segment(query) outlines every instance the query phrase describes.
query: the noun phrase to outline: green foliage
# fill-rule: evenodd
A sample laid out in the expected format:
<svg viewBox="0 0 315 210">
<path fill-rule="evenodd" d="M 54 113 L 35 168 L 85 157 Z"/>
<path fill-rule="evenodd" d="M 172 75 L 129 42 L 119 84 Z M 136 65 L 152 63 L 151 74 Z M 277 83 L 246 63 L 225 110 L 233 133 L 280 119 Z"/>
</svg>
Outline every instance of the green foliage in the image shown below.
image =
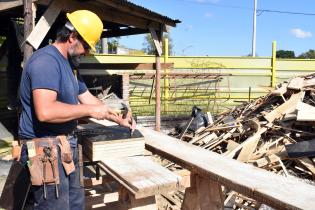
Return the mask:
<svg viewBox="0 0 315 210">
<path fill-rule="evenodd" d="M 144 38 L 143 46 L 142 50 L 147 54 L 151 55 L 155 55 L 156 51 L 156 50 L 151 34 L 147 34 Z M 169 33 L 167 33 L 163 35 L 163 41 L 166 37 L 169 41 L 169 55 L 172 55 L 173 53 L 173 41 Z M 164 52 L 163 53 L 164 55 Z"/>
<path fill-rule="evenodd" d="M 298 56 L 298 58 L 305 59 L 315 59 L 315 50 L 311 49 L 310 50 L 306 52 L 301 54 L 301 55 Z"/>
<path fill-rule="evenodd" d="M 276 57 L 279 58 L 295 58 L 295 53 L 294 51 L 286 50 L 278 50 L 276 53 Z"/>
<path fill-rule="evenodd" d="M 115 54 L 117 53 L 117 49 L 119 45 L 119 41 L 120 37 L 116 37 L 114 38 L 109 38 L 108 41 L 108 52 L 111 54 Z"/>
</svg>

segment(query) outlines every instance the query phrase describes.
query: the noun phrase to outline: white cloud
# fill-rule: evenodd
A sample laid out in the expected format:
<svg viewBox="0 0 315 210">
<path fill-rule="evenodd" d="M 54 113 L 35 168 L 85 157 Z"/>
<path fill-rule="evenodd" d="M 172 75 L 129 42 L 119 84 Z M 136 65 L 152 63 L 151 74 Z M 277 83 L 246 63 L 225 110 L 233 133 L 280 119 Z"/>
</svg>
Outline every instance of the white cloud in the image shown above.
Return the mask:
<svg viewBox="0 0 315 210">
<path fill-rule="evenodd" d="M 297 28 L 293 28 L 295 29 L 291 29 L 290 32 L 291 34 L 298 38 L 308 38 L 313 36 L 313 35 L 312 33 L 307 31 L 302 31 L 304 30 Z"/>
<path fill-rule="evenodd" d="M 208 18 L 214 17 L 212 16 L 214 15 L 210 12 L 206 12 L 208 13 L 205 13 L 205 17 Z"/>
</svg>

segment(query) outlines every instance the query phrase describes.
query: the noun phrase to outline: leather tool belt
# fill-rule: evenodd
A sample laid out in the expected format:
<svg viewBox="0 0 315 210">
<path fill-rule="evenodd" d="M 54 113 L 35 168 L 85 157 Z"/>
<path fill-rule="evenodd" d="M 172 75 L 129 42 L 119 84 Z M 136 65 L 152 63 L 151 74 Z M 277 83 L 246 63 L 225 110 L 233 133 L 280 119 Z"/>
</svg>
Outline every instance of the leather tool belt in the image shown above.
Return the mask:
<svg viewBox="0 0 315 210">
<path fill-rule="evenodd" d="M 69 143 L 66 136 L 62 135 L 62 136 L 42 138 L 37 138 L 30 140 L 21 140 L 20 143 L 27 145 L 28 155 L 28 167 L 30 172 L 32 185 L 40 186 L 43 185 L 50 185 L 54 184 L 56 185 L 60 183 L 59 176 L 58 164 L 59 158 L 58 153 L 59 151 L 57 147 L 58 145 L 60 149 L 60 155 L 62 164 L 65 170 L 67 175 L 73 172 L 75 168 L 72 158 L 72 151 Z"/>
</svg>

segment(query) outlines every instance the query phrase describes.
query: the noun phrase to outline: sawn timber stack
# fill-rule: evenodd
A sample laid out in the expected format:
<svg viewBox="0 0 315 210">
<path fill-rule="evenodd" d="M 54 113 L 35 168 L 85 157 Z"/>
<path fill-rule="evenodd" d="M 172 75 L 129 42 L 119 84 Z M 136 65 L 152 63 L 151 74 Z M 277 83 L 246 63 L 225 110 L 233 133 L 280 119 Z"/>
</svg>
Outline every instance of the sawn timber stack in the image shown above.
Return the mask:
<svg viewBox="0 0 315 210">
<path fill-rule="evenodd" d="M 139 155 L 143 155 L 144 151 L 145 143 L 143 135 L 137 130 L 136 130 L 131 134 L 128 128 L 124 128 L 119 126 L 110 126 L 106 127 L 95 123 L 87 123 L 79 126 L 78 137 L 82 145 L 83 149 L 83 153 L 92 161 L 97 161 L 104 160 L 110 158 L 117 158 L 133 156 Z"/>
</svg>

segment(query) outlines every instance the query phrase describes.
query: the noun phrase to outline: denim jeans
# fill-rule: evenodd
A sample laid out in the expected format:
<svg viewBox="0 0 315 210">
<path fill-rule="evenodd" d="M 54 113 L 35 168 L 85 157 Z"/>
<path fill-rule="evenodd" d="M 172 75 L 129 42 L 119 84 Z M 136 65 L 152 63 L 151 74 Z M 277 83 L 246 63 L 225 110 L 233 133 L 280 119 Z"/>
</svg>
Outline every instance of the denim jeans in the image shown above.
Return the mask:
<svg viewBox="0 0 315 210">
<path fill-rule="evenodd" d="M 46 185 L 47 199 L 44 199 L 44 186 L 32 186 L 30 192 L 28 200 L 32 200 L 34 210 L 85 210 L 85 205 L 84 188 L 80 186 L 80 173 L 78 161 L 78 151 L 77 147 L 72 147 L 73 156 L 73 160 L 75 165 L 75 171 L 68 176 L 66 174 L 61 163 L 60 156 L 60 149 L 59 152 L 59 162 L 58 162 L 60 182 L 58 186 L 59 196 L 57 199 L 55 189 L 55 185 Z M 22 162 L 26 162 L 27 157 L 26 154 L 26 149 L 25 146 L 22 150 L 22 156 L 21 158 Z"/>
</svg>

